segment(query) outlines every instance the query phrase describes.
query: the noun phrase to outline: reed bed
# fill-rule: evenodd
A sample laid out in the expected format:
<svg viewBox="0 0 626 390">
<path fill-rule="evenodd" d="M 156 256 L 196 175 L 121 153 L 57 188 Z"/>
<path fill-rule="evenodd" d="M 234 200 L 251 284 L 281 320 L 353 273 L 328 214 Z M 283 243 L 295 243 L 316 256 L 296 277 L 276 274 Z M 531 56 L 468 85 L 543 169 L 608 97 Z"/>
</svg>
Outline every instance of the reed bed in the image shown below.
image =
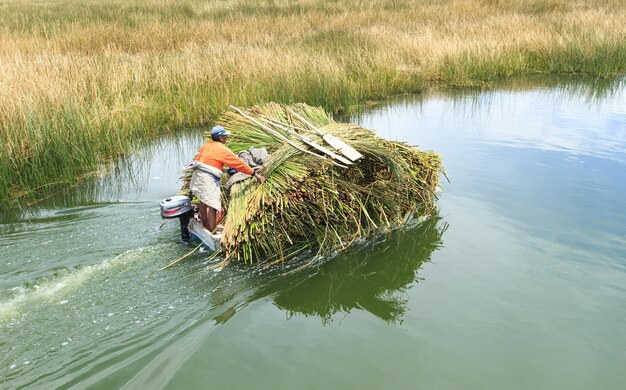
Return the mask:
<svg viewBox="0 0 626 390">
<path fill-rule="evenodd" d="M 138 142 L 188 126 L 202 125 L 215 120 L 228 104 L 247 106 L 267 101 L 304 102 L 335 112 L 349 109 L 358 104 L 396 94 L 417 92 L 434 87 L 486 87 L 496 80 L 517 75 L 542 73 L 610 76 L 624 73 L 626 66 L 626 8 L 621 0 L 593 0 L 572 2 L 565 0 L 432 0 L 424 1 L 394 0 L 375 2 L 348 0 L 199 1 L 116 0 L 104 3 L 97 1 L 8 1 L 0 7 L 0 208 L 15 197 L 42 196 L 59 185 L 65 186 L 86 172 L 99 170 L 114 156 L 127 152 Z"/>
<path fill-rule="evenodd" d="M 357 240 L 375 232 L 388 231 L 404 224 L 418 216 L 427 216 L 433 209 L 436 190 L 443 167 L 440 156 L 433 152 L 423 152 L 402 142 L 388 141 L 380 138 L 372 131 L 355 125 L 335 122 L 323 109 L 300 104 L 289 106 L 271 103 L 236 112 L 228 112 L 217 122 L 235 134 L 229 146 L 235 151 L 247 150 L 250 146 L 267 148 L 272 156 L 260 171 L 269 180 L 260 186 L 255 180 L 246 180 L 235 184 L 223 194 L 226 213 L 220 251 L 226 262 L 232 259 L 249 263 L 261 261 L 285 261 L 304 251 L 316 250 L 319 255 L 327 255 L 334 251 L 345 249 Z M 319 151 L 325 142 L 313 128 L 340 138 L 361 153 L 363 157 L 348 165 Z M 304 142 L 297 134 L 304 135 L 309 142 Z"/>
</svg>

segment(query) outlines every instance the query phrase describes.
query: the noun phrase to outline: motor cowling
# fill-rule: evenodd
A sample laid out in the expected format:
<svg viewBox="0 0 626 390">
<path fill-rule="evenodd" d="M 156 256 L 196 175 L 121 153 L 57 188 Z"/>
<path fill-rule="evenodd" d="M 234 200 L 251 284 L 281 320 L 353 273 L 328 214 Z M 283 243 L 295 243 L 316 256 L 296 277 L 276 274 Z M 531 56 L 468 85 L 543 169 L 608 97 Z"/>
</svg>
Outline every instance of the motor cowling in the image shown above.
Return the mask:
<svg viewBox="0 0 626 390">
<path fill-rule="evenodd" d="M 165 219 L 169 219 L 178 218 L 185 214 L 190 212 L 193 210 L 190 198 L 186 196 L 178 195 L 161 200 L 160 205 L 161 217 Z"/>
<path fill-rule="evenodd" d="M 170 219 L 178 218 L 180 222 L 181 235 L 182 241 L 189 241 L 190 237 L 190 233 L 188 229 L 189 222 L 194 213 L 190 198 L 186 196 L 177 195 L 163 200 L 160 203 L 161 218 Z"/>
</svg>

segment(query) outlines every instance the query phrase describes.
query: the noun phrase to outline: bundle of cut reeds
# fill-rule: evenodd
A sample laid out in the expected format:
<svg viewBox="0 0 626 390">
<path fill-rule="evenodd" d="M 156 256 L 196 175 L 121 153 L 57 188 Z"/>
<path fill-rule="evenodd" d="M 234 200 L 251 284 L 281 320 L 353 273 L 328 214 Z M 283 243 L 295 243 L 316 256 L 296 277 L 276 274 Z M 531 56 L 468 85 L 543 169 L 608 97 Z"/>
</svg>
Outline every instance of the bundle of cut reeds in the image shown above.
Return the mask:
<svg viewBox="0 0 626 390">
<path fill-rule="evenodd" d="M 254 180 L 239 182 L 223 193 L 223 203 L 227 208 L 221 245 L 221 251 L 227 261 L 234 259 L 246 262 L 284 261 L 303 251 L 312 250 L 321 255 L 344 249 L 360 237 L 398 227 L 414 217 L 428 214 L 434 207 L 435 193 L 443 167 L 440 156 L 433 152 L 421 151 L 405 143 L 385 140 L 377 136 L 373 131 L 355 125 L 336 122 L 320 108 L 299 104 L 288 106 L 271 103 L 242 110 L 233 107 L 233 112 L 224 113 L 218 123 L 234 134 L 228 146 L 236 153 L 252 146 L 267 148 L 272 157 L 259 172 L 268 179 L 263 185 Z M 333 149 L 330 143 L 337 139 L 355 149 L 358 153 Z"/>
</svg>

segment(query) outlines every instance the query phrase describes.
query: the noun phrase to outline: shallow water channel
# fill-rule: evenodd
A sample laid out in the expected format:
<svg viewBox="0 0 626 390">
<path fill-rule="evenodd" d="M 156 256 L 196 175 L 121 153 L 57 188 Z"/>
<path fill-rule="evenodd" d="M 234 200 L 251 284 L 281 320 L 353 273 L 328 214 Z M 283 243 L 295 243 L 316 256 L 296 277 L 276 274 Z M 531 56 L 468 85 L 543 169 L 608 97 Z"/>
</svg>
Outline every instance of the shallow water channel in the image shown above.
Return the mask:
<svg viewBox="0 0 626 390">
<path fill-rule="evenodd" d="M 402 140 L 443 154 L 450 182 L 443 180 L 438 215 L 423 224 L 369 240 L 317 268 L 285 274 L 285 269 L 258 270 L 230 265 L 218 273 L 207 269 L 207 253 L 196 253 L 184 263 L 160 272 L 158 268 L 194 248 L 180 243 L 177 222 L 161 225 L 157 202 L 176 192 L 181 166 L 191 158 L 202 140 L 198 131 L 167 138 L 134 154 L 114 176 L 3 219 L 0 230 L 0 388 L 78 388 L 181 389 L 185 388 L 360 389 L 623 389 L 626 384 L 626 90 L 624 81 L 573 80 L 549 81 L 522 80 L 489 92 L 435 93 L 424 96 L 395 98 L 349 120 L 377 130 L 385 138 Z"/>
</svg>

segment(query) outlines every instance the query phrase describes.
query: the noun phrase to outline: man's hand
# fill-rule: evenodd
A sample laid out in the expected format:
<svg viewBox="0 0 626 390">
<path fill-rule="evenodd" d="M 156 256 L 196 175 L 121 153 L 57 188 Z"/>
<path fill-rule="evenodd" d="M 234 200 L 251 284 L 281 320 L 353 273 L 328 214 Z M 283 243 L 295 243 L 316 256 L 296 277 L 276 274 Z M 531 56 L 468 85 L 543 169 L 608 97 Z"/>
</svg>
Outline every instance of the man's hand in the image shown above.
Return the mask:
<svg viewBox="0 0 626 390">
<path fill-rule="evenodd" d="M 265 183 L 266 182 L 266 178 L 261 175 L 257 173 L 254 177 L 261 183 Z"/>
</svg>

